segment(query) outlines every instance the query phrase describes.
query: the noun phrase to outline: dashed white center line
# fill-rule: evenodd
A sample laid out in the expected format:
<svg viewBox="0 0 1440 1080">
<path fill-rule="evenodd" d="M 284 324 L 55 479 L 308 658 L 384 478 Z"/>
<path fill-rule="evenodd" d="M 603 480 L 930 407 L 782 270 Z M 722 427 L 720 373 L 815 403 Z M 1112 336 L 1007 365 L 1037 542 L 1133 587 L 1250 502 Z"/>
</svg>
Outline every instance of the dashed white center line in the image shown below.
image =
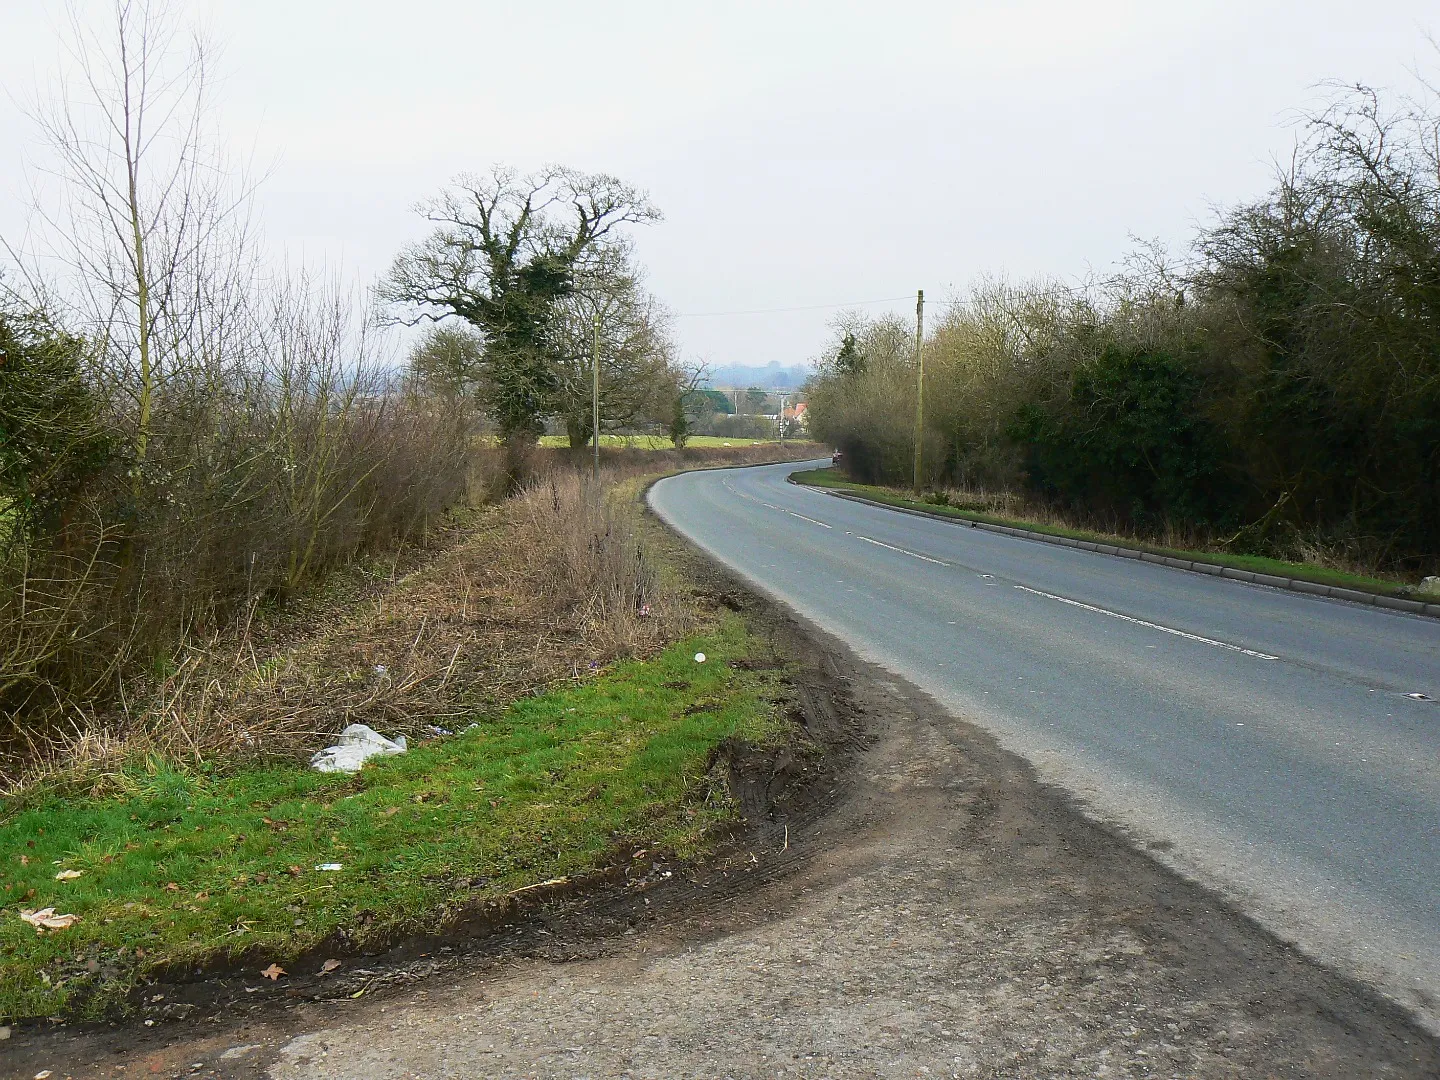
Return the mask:
<svg viewBox="0 0 1440 1080">
<path fill-rule="evenodd" d="M 761 503 L 763 505 L 781 512 L 827 529 L 832 529 L 833 526 L 817 519 L 811 518 L 790 510 L 786 508 L 767 503 Z"/>
<path fill-rule="evenodd" d="M 1065 604 L 1193 641 L 1236 652 L 1255 658 L 1265 660 L 1277 660 L 1277 656 L 1272 655 L 1136 618 L 1054 594 L 1016 584 L 1014 588 L 1039 596 L 1051 599 Z"/>
<path fill-rule="evenodd" d="M 756 497 L 740 491 L 728 482 L 722 481 L 723 486 L 741 498 L 800 519 L 827 529 L 833 529 L 833 526 L 825 522 L 807 516 L 777 505 L 766 502 Z"/>
<path fill-rule="evenodd" d="M 936 559 L 902 548 L 892 545 L 858 534 L 846 532 L 846 535 L 852 536 L 863 541 L 936 565 L 948 566 L 949 564 L 941 560 Z"/>
<path fill-rule="evenodd" d="M 1276 656 L 1137 618 L 1055 594 L 1016 584 L 1016 589 L 1088 611 L 1175 636 L 1263 660 L 1277 660 Z M 951 563 L 846 530 L 845 535 L 934 565 L 949 566 Z M 727 482 L 722 481 L 724 486 L 740 497 L 824 528 L 833 529 L 832 525 L 760 499 L 740 491 Z M 991 575 L 981 574 L 982 578 L 990 578 L 985 584 L 997 584 Z"/>
</svg>

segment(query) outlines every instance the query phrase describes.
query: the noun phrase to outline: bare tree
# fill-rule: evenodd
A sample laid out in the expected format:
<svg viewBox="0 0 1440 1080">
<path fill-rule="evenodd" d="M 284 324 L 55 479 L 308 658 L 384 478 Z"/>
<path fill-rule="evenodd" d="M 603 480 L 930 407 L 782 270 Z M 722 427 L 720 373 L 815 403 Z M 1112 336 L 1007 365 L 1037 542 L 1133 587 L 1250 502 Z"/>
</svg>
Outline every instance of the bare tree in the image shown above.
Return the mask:
<svg viewBox="0 0 1440 1080">
<path fill-rule="evenodd" d="M 482 398 L 481 374 L 483 354 L 483 339 L 467 326 L 451 324 L 431 327 L 409 352 L 407 365 L 425 390 L 442 398 L 460 400 L 478 405 Z"/>
<path fill-rule="evenodd" d="M 615 430 L 634 426 L 644 420 L 668 421 L 670 391 L 675 383 L 675 350 L 665 309 L 643 289 L 642 273 L 634 266 L 628 244 L 621 242 L 596 247 L 592 258 L 576 271 L 573 290 L 557 302 L 552 332 L 552 347 L 557 373 L 556 412 L 563 421 L 571 447 L 585 446 L 591 438 L 595 324 L 598 318 L 600 337 L 600 412 L 602 429 Z"/>
<path fill-rule="evenodd" d="M 70 73 L 63 86 L 32 111 L 56 159 L 51 171 L 61 182 L 59 203 L 35 200 L 44 244 L 73 272 L 62 291 L 87 331 L 101 343 L 113 388 L 133 399 L 131 450 L 135 483 L 139 486 L 150 451 L 157 396 L 173 377 L 218 366 L 229 334 L 237 333 L 250 264 L 246 208 L 251 188 L 225 167 L 206 129 L 208 48 L 201 36 L 182 34 L 179 20 L 163 0 L 114 0 L 102 22 L 70 9 Z"/>
<path fill-rule="evenodd" d="M 701 360 L 687 363 L 675 363 L 671 365 L 670 407 L 667 432 L 676 450 L 684 449 L 694 430 L 697 419 L 713 410 L 713 401 L 698 392 L 709 376 L 709 366 Z"/>
<path fill-rule="evenodd" d="M 560 382 L 554 360 L 556 303 L 574 290 L 576 275 L 602 244 L 624 225 L 657 221 L 661 216 L 645 194 L 613 177 L 554 166 L 526 176 L 498 166 L 488 174 L 465 176 L 417 210 L 436 227 L 429 236 L 401 251 L 381 291 L 382 298 L 403 308 L 401 320 L 409 325 L 454 316 L 469 322 L 485 338 L 484 367 L 496 421 L 512 451 L 531 445 L 543 430 L 543 418 L 554 412 Z"/>
</svg>

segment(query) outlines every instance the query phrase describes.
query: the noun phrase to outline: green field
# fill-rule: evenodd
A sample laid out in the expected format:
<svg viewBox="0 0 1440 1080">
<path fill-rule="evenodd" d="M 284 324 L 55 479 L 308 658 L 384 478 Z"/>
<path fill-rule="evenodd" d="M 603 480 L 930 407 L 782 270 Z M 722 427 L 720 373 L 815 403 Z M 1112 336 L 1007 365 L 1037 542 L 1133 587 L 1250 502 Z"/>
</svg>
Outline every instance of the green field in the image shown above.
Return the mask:
<svg viewBox="0 0 1440 1080">
<path fill-rule="evenodd" d="M 0 1020 L 65 1013 L 99 1015 L 118 1004 L 146 973 L 248 954 L 281 964 L 343 930 L 356 947 L 409 931 L 433 931 L 463 909 L 551 879 L 577 877 L 618 862 L 665 853 L 683 858 L 701 853 L 736 812 L 728 793 L 706 773 L 710 751 L 730 735 L 761 746 L 789 738 L 781 672 L 730 665 L 771 651 L 736 615 L 727 615 L 713 631 L 675 645 L 649 661 L 624 661 L 584 683 L 520 701 L 496 716 L 475 716 L 476 727 L 370 763 L 356 776 L 321 774 L 295 763 L 219 775 L 135 763 L 118 779 L 123 795 L 104 798 L 59 791 L 0 808 Z M 20 910 L 48 908 L 80 917 L 72 927 L 41 935 L 19 917 Z"/>
<path fill-rule="evenodd" d="M 673 449 L 673 444 L 668 437 L 657 435 L 641 435 L 631 436 L 607 434 L 601 436 L 601 447 L 658 450 Z M 760 445 L 777 442 L 771 439 L 724 438 L 712 436 L 692 436 L 687 441 L 687 446 L 701 448 Z M 561 435 L 546 435 L 540 441 L 542 446 L 553 447 L 565 447 L 569 445 L 568 437 Z"/>
</svg>

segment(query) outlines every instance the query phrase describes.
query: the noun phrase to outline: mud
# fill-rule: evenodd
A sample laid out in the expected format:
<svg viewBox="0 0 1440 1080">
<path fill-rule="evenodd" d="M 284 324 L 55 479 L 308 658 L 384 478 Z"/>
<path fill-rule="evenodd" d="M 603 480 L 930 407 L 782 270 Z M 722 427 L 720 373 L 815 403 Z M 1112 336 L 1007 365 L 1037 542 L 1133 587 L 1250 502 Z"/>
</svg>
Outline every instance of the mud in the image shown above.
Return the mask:
<svg viewBox="0 0 1440 1080">
<path fill-rule="evenodd" d="M 747 812 L 747 826 L 719 861 L 700 869 L 648 862 L 577 894 L 535 896 L 491 924 L 464 925 L 445 937 L 403 943 L 384 956 L 350 958 L 339 972 L 272 989 L 256 976 L 200 980 L 187 1015 L 138 1026 L 21 1031 L 0 1046 L 0 1076 L 103 1076 L 346 1077 L 1248 1077 L 1431 1077 L 1440 1075 L 1440 1048 L 1397 1007 L 1320 967 L 1088 820 L 983 732 L 814 630 L 766 613 L 779 652 L 803 662 L 794 697 L 818 753 L 781 758 L 730 745 L 716 752 Z"/>
</svg>

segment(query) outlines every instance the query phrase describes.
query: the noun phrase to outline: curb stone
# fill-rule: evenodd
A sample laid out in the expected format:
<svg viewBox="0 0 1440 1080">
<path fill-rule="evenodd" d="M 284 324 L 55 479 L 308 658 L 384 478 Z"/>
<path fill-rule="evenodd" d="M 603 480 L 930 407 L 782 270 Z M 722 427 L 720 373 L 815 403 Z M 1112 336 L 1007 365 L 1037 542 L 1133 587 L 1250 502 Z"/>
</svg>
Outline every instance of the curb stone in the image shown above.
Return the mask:
<svg viewBox="0 0 1440 1080">
<path fill-rule="evenodd" d="M 1283 578 L 1205 562 L 1181 560 L 1131 548 L 1079 540 L 1027 529 L 996 525 L 908 507 L 896 506 L 853 493 L 815 486 L 797 484 L 836 497 L 893 511 L 1030 540 L 1147 562 L 1190 572 L 1205 574 L 1312 596 L 1347 601 L 1394 611 L 1440 618 L 1440 603 L 1431 603 L 1317 583 L 1308 580 Z M 788 483 L 797 483 L 792 477 L 787 477 Z"/>
</svg>

